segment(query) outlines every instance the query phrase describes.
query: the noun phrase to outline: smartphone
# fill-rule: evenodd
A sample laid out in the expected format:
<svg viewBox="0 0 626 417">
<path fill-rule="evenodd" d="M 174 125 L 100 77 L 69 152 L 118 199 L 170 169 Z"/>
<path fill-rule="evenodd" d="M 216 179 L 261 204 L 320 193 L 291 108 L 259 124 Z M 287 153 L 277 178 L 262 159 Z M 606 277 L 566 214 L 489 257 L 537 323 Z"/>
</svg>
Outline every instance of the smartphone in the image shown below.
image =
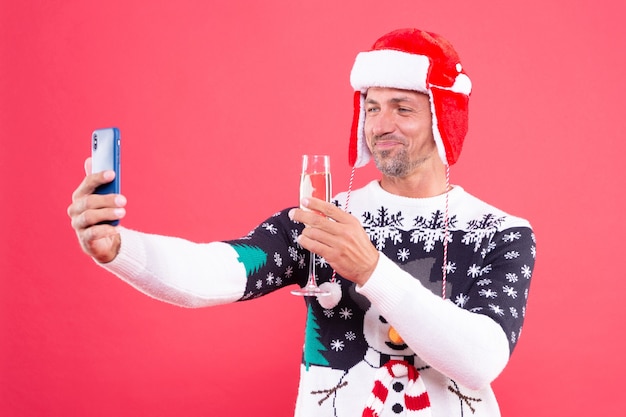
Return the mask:
<svg viewBox="0 0 626 417">
<path fill-rule="evenodd" d="M 112 170 L 116 173 L 115 178 L 112 182 L 98 186 L 94 192 L 98 194 L 119 194 L 121 189 L 120 164 L 120 151 L 121 139 L 119 129 L 115 127 L 108 127 L 110 128 L 97 129 L 93 131 L 91 138 L 92 162 L 92 173 L 96 173 L 108 170 Z M 120 221 L 106 222 L 116 226 Z"/>
</svg>

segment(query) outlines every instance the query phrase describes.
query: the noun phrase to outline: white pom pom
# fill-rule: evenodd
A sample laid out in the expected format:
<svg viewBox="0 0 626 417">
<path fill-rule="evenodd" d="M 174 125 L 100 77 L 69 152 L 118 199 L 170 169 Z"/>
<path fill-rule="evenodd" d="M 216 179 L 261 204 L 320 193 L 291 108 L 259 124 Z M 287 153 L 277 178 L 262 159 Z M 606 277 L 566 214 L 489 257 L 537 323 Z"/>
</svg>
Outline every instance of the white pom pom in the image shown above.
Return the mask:
<svg viewBox="0 0 626 417">
<path fill-rule="evenodd" d="M 317 299 L 320 305 L 325 309 L 331 309 L 337 306 L 342 296 L 342 290 L 340 285 L 336 282 L 325 282 L 319 285 L 320 289 L 330 292 L 330 295 L 317 296 Z"/>
<path fill-rule="evenodd" d="M 465 74 L 459 74 L 456 78 L 454 83 L 450 90 L 454 92 L 463 94 L 468 95 L 471 93 L 472 85 L 470 78 Z"/>
</svg>

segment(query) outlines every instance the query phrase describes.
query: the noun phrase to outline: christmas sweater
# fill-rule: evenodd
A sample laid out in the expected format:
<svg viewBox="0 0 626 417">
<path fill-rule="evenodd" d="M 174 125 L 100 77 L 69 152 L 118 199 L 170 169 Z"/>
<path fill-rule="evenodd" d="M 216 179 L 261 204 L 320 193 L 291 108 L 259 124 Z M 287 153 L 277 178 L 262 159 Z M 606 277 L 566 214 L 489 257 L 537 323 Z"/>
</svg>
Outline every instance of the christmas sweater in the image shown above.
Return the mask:
<svg viewBox="0 0 626 417">
<path fill-rule="evenodd" d="M 376 180 L 363 188 L 352 192 L 347 210 L 359 220 L 380 254 L 377 266 L 366 284 L 360 287 L 336 274 L 323 258 L 317 258 L 318 281 L 322 284 L 331 282 L 340 297 L 332 306 L 322 306 L 315 297 L 303 297 L 307 315 L 299 390 L 295 413 L 296 417 L 397 416 L 500 416 L 499 409 L 490 384 L 505 366 L 521 334 L 535 254 L 534 234 L 528 222 L 488 205 L 456 186 L 446 195 L 420 199 L 402 197 L 385 192 Z M 297 238 L 304 226 L 289 220 L 287 209 L 269 218 L 243 238 L 223 242 L 195 243 L 177 238 L 146 234 L 122 228 L 122 247 L 116 259 L 103 266 L 139 290 L 160 300 L 186 307 L 201 307 L 253 299 L 290 285 L 304 286 L 307 279 L 309 253 L 297 244 Z M 336 196 L 336 204 L 345 209 L 347 193 Z M 391 326 L 399 333 L 401 339 L 390 337 Z M 447 260 L 444 267 L 444 242 L 447 238 Z M 444 287 L 443 268 L 447 273 Z"/>
</svg>

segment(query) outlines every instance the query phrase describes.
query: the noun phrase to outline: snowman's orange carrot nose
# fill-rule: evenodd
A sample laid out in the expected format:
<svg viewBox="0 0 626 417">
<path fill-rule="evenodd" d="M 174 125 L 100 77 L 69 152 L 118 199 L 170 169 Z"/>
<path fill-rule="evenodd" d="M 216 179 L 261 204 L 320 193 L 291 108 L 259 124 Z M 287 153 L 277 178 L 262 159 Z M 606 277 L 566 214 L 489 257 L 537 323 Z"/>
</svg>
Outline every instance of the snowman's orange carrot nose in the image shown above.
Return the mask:
<svg viewBox="0 0 626 417">
<path fill-rule="evenodd" d="M 388 336 L 391 341 L 395 344 L 399 345 L 404 343 L 403 339 L 395 329 L 394 327 L 390 327 L 388 332 Z"/>
</svg>

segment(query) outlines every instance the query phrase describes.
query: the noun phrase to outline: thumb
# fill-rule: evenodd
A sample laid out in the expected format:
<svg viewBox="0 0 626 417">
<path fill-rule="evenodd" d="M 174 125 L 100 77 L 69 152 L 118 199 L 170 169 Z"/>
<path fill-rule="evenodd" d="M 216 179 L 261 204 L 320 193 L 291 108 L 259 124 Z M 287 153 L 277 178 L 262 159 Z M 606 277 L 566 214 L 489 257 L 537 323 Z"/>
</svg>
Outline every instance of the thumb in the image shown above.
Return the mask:
<svg viewBox="0 0 626 417">
<path fill-rule="evenodd" d="M 92 172 L 92 159 L 93 158 L 89 157 L 85 160 L 84 165 L 85 173 L 86 175 L 90 175 Z"/>
</svg>

